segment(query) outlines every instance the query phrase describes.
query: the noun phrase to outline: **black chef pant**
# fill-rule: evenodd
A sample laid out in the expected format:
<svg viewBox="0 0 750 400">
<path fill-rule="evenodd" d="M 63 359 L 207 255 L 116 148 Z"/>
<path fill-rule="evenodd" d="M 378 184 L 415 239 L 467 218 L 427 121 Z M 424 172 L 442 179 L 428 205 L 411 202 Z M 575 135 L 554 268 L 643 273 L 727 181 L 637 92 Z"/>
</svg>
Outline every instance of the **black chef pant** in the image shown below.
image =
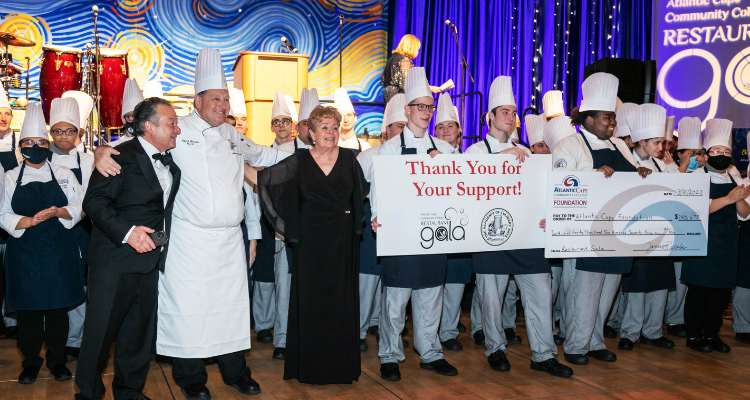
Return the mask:
<svg viewBox="0 0 750 400">
<path fill-rule="evenodd" d="M 724 311 L 727 307 L 731 289 L 727 288 L 716 288 L 687 284 L 688 290 L 685 298 L 684 313 L 684 319 L 687 329 L 687 338 L 713 338 L 718 337 L 720 327 L 722 323 L 723 315 Z"/>
<path fill-rule="evenodd" d="M 17 310 L 18 332 L 17 344 L 24 358 L 21 366 L 25 369 L 31 367 L 40 369 L 45 360 L 39 355 L 43 344 L 47 345 L 46 364 L 49 369 L 67 363 L 67 357 L 64 353 L 68 335 L 69 323 L 67 308 L 50 310 Z"/>
<path fill-rule="evenodd" d="M 172 371 L 173 378 L 180 387 L 183 388 L 193 384 L 203 384 L 207 383 L 208 377 L 205 364 L 204 359 L 200 358 L 173 358 Z M 224 383 L 228 385 L 234 385 L 245 373 L 250 373 L 250 369 L 246 365 L 244 351 L 240 351 L 218 356 L 218 364 Z"/>
</svg>

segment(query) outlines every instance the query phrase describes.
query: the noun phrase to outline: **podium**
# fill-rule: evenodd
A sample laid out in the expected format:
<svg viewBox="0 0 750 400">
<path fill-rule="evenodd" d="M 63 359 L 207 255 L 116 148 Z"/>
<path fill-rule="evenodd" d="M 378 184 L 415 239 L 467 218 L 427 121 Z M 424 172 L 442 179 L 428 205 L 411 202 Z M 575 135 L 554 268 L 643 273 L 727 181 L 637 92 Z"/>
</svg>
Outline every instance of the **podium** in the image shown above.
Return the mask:
<svg viewBox="0 0 750 400">
<path fill-rule="evenodd" d="M 248 129 L 246 136 L 255 142 L 262 145 L 271 145 L 274 139 L 274 135 L 271 131 L 271 115 L 274 92 L 279 91 L 291 96 L 298 106 L 301 89 L 308 86 L 308 62 L 309 56 L 293 54 L 256 52 L 240 52 L 232 68 L 234 75 L 234 87 L 243 90 L 248 120 Z"/>
</svg>

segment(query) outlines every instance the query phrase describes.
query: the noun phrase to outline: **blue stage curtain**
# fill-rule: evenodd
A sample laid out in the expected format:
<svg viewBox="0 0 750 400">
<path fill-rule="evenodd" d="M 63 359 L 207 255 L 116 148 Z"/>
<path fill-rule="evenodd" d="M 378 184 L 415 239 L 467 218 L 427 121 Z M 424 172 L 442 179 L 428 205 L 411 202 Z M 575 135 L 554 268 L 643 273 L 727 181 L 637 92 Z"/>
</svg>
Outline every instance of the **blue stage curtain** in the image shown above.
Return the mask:
<svg viewBox="0 0 750 400">
<path fill-rule="evenodd" d="M 461 101 L 453 95 L 478 91 L 483 93 L 483 105 L 476 96 L 466 97 L 464 129 L 465 136 L 486 134 L 487 129 L 480 124 L 479 117 L 486 109 L 490 85 L 496 76 L 505 75 L 512 76 L 519 115 L 529 105 L 542 111 L 542 95 L 549 90 L 562 90 L 567 112 L 578 105 L 585 66 L 599 59 L 609 57 L 651 60 L 652 53 L 653 0 L 392 0 L 390 4 L 389 29 L 389 43 L 392 51 L 404 34 L 412 33 L 422 41 L 422 47 L 414 65 L 425 67 L 431 84 L 440 85 L 448 79 L 453 79 L 457 87 L 449 91 L 461 115 Z M 467 76 L 464 90 L 460 88 L 461 59 L 452 34 L 452 29 L 445 24 L 446 19 L 457 25 L 459 42 L 475 79 L 473 85 Z M 521 137 L 525 142 L 525 131 Z M 471 144 L 464 142 L 464 148 Z"/>
</svg>

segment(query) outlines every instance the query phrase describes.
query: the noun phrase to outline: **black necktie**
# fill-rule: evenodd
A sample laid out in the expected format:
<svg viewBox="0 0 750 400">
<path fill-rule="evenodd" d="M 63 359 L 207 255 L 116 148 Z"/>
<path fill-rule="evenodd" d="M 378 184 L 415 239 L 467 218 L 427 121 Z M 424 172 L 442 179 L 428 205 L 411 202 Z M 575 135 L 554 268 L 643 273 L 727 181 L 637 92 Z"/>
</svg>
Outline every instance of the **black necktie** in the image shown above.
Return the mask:
<svg viewBox="0 0 750 400">
<path fill-rule="evenodd" d="M 172 157 L 170 153 L 166 152 L 165 154 L 157 153 L 153 154 L 152 157 L 153 159 L 161 162 L 165 167 L 169 167 L 169 166 L 172 162 Z"/>
</svg>

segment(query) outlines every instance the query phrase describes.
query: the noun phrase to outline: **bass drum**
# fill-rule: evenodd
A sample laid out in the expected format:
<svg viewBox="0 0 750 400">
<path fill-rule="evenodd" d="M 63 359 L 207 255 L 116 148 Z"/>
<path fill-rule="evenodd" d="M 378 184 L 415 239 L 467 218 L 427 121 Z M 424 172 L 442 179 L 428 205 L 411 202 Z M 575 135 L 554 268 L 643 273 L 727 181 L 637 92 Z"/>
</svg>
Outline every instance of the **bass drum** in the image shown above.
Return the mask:
<svg viewBox="0 0 750 400">
<path fill-rule="evenodd" d="M 45 119 L 48 124 L 50 120 L 50 109 L 52 101 L 56 98 L 60 98 L 64 92 L 72 90 L 81 90 L 82 84 L 81 58 L 82 52 L 77 49 L 71 47 L 51 45 L 42 46 L 43 53 L 40 70 L 40 95 Z"/>
<path fill-rule="evenodd" d="M 129 76 L 129 70 L 126 51 L 117 49 L 101 49 L 100 52 L 101 59 L 99 68 L 101 89 L 100 112 L 102 124 L 105 128 L 120 128 L 123 126 L 121 114 L 123 93 L 126 81 Z"/>
</svg>

